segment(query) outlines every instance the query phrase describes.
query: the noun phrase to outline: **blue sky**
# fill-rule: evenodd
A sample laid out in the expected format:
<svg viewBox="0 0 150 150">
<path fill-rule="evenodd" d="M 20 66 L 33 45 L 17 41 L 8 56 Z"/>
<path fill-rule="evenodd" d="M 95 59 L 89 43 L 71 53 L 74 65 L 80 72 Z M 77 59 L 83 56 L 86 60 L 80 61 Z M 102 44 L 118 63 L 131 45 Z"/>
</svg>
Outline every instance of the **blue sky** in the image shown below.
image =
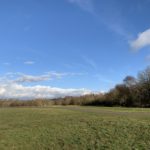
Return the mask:
<svg viewBox="0 0 150 150">
<path fill-rule="evenodd" d="M 138 72 L 144 69 L 150 62 L 150 29 L 150 21 L 149 16 L 150 0 L 67 0 L 12 0 L 0 0 L 0 73 L 2 85 L 0 92 L 2 96 L 6 93 L 6 84 L 18 86 L 24 88 L 33 88 L 38 86 L 46 88 L 54 88 L 70 90 L 71 89 L 83 92 L 84 91 L 106 91 L 113 87 L 116 83 L 120 83 L 126 75 L 131 75 L 136 76 Z M 10 94 L 17 92 L 17 89 Z M 17 84 L 13 82 L 17 80 Z M 18 83 L 18 80 L 23 81 Z"/>
</svg>

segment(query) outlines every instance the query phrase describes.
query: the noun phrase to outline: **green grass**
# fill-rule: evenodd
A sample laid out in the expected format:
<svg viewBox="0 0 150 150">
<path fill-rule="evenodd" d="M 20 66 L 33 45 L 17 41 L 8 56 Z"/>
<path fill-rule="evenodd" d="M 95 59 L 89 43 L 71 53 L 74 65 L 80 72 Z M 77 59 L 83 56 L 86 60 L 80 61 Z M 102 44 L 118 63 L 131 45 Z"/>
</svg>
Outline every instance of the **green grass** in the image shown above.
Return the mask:
<svg viewBox="0 0 150 150">
<path fill-rule="evenodd" d="M 124 108 L 117 108 L 95 107 L 64 106 L 58 106 L 60 107 L 40 108 L 0 108 L 0 150 L 58 150 L 75 150 L 83 150 L 85 149 L 92 150 L 96 149 L 101 150 L 107 149 L 114 150 L 146 150 L 150 149 L 150 109 Z"/>
</svg>

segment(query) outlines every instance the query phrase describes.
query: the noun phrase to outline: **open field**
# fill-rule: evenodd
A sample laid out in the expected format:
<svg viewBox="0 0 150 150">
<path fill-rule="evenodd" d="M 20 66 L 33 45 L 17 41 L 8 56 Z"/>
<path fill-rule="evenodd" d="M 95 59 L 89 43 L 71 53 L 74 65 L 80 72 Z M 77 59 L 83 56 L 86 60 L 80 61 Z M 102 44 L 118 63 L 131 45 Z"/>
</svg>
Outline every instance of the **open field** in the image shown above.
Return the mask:
<svg viewBox="0 0 150 150">
<path fill-rule="evenodd" d="M 150 109 L 126 108 L 118 108 L 96 107 L 64 106 L 55 106 L 47 108 L 0 108 L 0 150 L 47 150 L 52 149 L 57 150 L 72 150 L 87 149 L 91 150 L 96 149 L 105 150 L 103 149 L 118 150 L 146 150 L 150 149 Z"/>
</svg>

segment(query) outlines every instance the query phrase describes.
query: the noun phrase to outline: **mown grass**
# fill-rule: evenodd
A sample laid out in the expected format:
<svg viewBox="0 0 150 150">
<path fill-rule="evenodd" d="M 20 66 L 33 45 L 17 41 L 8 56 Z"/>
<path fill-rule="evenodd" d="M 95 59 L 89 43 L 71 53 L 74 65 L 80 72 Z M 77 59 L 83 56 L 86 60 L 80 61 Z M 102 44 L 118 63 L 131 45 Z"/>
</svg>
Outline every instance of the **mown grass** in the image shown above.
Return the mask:
<svg viewBox="0 0 150 150">
<path fill-rule="evenodd" d="M 150 149 L 150 109 L 123 108 L 90 107 L 68 106 L 59 106 L 61 107 L 39 108 L 0 108 L 0 150 L 58 150 L 74 150 L 87 149 L 92 150 L 97 149 L 102 150 L 106 149 L 115 150 L 146 150 Z"/>
</svg>

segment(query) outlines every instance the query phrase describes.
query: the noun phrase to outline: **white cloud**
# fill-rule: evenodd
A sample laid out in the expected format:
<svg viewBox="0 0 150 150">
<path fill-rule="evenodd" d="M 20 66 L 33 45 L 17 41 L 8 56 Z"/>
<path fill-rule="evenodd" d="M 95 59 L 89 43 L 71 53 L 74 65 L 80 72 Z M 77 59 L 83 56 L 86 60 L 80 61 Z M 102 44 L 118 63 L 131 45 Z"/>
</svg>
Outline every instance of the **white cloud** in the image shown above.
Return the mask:
<svg viewBox="0 0 150 150">
<path fill-rule="evenodd" d="M 92 93 L 90 92 L 92 91 L 85 89 L 81 88 L 81 89 L 68 88 L 68 89 L 54 87 L 37 85 L 31 86 L 32 85 L 28 86 L 22 84 L 25 83 L 29 83 L 36 82 L 45 81 L 53 79 L 58 79 L 65 76 L 83 75 L 84 74 L 76 73 L 60 73 L 56 72 L 52 71 L 54 72 L 49 72 L 42 75 L 37 76 L 29 75 L 21 73 L 12 73 L 10 72 L 4 75 L 5 76 L 0 76 L 0 98 L 10 98 L 25 99 L 44 98 L 55 98 L 69 96 L 78 96 L 88 94 Z"/>
<path fill-rule="evenodd" d="M 147 46 L 150 46 L 150 29 L 147 30 L 146 30 L 143 32 L 138 34 L 138 37 L 134 40 L 130 42 L 130 45 L 133 50 L 138 50 L 143 48 Z"/>
<path fill-rule="evenodd" d="M 0 95 L 2 95 L 6 92 L 5 88 L 1 87 L 0 90 Z"/>
<path fill-rule="evenodd" d="M 36 63 L 33 61 L 25 61 L 24 64 L 28 65 L 32 65 Z"/>
<path fill-rule="evenodd" d="M 9 98 L 26 99 L 44 98 L 55 98 L 69 96 L 78 96 L 88 94 L 92 93 L 90 92 L 92 91 L 85 89 L 66 89 L 54 87 L 46 86 L 39 86 L 41 85 L 33 86 L 24 86 L 20 84 L 13 83 L 11 84 L 6 84 L 0 85 L 0 98 Z"/>
</svg>

